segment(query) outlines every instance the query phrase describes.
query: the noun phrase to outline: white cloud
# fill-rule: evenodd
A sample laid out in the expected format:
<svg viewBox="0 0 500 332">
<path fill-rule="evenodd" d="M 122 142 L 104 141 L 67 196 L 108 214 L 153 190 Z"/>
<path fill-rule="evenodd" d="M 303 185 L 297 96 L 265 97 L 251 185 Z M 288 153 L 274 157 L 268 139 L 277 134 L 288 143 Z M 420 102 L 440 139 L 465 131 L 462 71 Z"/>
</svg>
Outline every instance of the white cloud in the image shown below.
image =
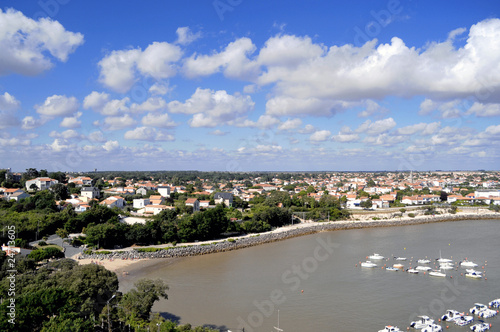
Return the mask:
<svg viewBox="0 0 500 332">
<path fill-rule="evenodd" d="M 351 128 L 346 126 L 342 128 L 341 129 L 338 134 L 333 136 L 332 139 L 337 142 L 345 143 L 350 142 L 354 142 L 359 140 L 359 136 L 357 133 L 353 132 Z"/>
<path fill-rule="evenodd" d="M 168 104 L 168 109 L 173 113 L 194 114 L 189 123 L 191 127 L 213 127 L 226 124 L 233 124 L 238 119 L 245 115 L 253 109 L 255 104 L 249 96 L 243 96 L 239 94 L 229 95 L 225 90 L 213 91 L 215 90 L 197 88 L 194 94 L 187 100 L 183 103 L 177 101 L 173 101 Z"/>
<path fill-rule="evenodd" d="M 80 138 L 83 136 L 78 133 L 78 132 L 72 129 L 70 129 L 59 133 L 53 130 L 49 135 L 49 137 L 57 138 L 61 138 L 67 140 L 67 139 Z"/>
<path fill-rule="evenodd" d="M 388 131 L 396 126 L 396 123 L 393 118 L 387 118 L 387 119 L 375 121 L 376 122 L 371 122 L 371 120 L 368 120 L 361 124 L 356 131 L 356 132 L 360 133 L 364 133 L 368 135 L 378 135 Z"/>
<path fill-rule="evenodd" d="M 0 93 L 0 111 L 14 111 L 20 108 L 20 102 L 13 96 L 8 93 L 9 92 L 4 92 L 3 96 Z"/>
<path fill-rule="evenodd" d="M 168 93 L 171 89 L 167 83 L 160 82 L 156 82 L 148 90 L 150 94 L 155 95 L 164 95 Z"/>
<path fill-rule="evenodd" d="M 83 105 L 84 109 L 92 109 L 98 112 L 100 112 L 109 101 L 109 94 L 103 92 L 99 93 L 96 91 L 94 91 L 87 95 L 84 99 Z"/>
<path fill-rule="evenodd" d="M 488 117 L 499 116 L 500 114 L 500 104 L 494 103 L 485 104 L 477 102 L 475 102 L 469 109 L 466 114 L 474 114 L 479 117 Z"/>
<path fill-rule="evenodd" d="M 141 104 L 139 104 L 133 103 L 130 107 L 130 111 L 134 113 L 139 113 L 155 111 L 162 109 L 166 109 L 167 105 L 166 101 L 163 98 L 159 97 L 150 97 L 145 101 Z"/>
<path fill-rule="evenodd" d="M 22 12 L 11 9 L 7 9 L 5 12 L 0 9 L 0 22 L 2 22 L 2 28 L 0 31 L 0 75 L 5 75 L 11 73 L 16 73 L 24 75 L 36 75 L 46 70 L 50 69 L 53 65 L 52 58 L 48 57 L 47 53 L 63 62 L 67 60 L 69 54 L 73 53 L 79 45 L 83 43 L 83 35 L 79 33 L 68 32 L 58 21 L 54 21 L 49 18 L 41 18 L 37 21 L 27 17 Z"/>
<path fill-rule="evenodd" d="M 310 134 L 314 132 L 315 131 L 316 131 L 315 127 L 313 125 L 309 124 L 307 124 L 304 128 L 299 130 L 298 132 L 301 134 Z"/>
<path fill-rule="evenodd" d="M 247 127 L 256 128 L 267 129 L 272 127 L 282 122 L 278 119 L 272 116 L 264 114 L 260 116 L 258 120 L 256 122 L 248 119 L 240 120 L 235 122 L 234 124 L 239 127 Z"/>
<path fill-rule="evenodd" d="M 96 131 L 94 132 L 93 132 L 88 135 L 88 139 L 92 142 L 105 142 L 106 140 L 103 133 L 100 131 Z"/>
<path fill-rule="evenodd" d="M 126 128 L 132 126 L 136 124 L 136 121 L 128 114 L 123 115 L 125 116 L 120 116 L 106 117 L 103 124 L 105 129 L 110 130 L 118 130 Z"/>
<path fill-rule="evenodd" d="M 193 33 L 192 32 L 189 27 L 179 27 L 176 31 L 178 38 L 176 42 L 178 44 L 183 45 L 187 45 L 191 43 L 201 37 L 201 32 Z"/>
<path fill-rule="evenodd" d="M 500 125 L 494 125 L 490 126 L 485 129 L 485 133 L 492 135 L 496 135 L 500 134 Z"/>
<path fill-rule="evenodd" d="M 32 116 L 26 116 L 22 121 L 22 129 L 27 130 L 31 130 L 39 127 L 43 125 L 46 121 L 46 119 L 36 119 Z"/>
<path fill-rule="evenodd" d="M 412 135 L 418 133 L 422 135 L 431 135 L 435 133 L 439 130 L 440 126 L 440 122 L 434 122 L 432 123 L 421 123 L 404 127 L 400 128 L 397 129 L 397 133 L 400 135 Z"/>
<path fill-rule="evenodd" d="M 31 144 L 31 141 L 27 139 L 22 139 L 14 137 L 12 138 L 1 138 L 0 136 L 0 146 L 9 146 L 14 147 L 23 146 L 27 146 Z"/>
<path fill-rule="evenodd" d="M 304 63 L 305 62 L 322 56 L 326 50 L 323 45 L 314 44 L 309 37 L 299 37 L 291 35 L 278 35 L 267 40 L 264 46 L 259 52 L 258 61 L 259 64 L 271 67 L 271 70 L 279 70 L 279 67 L 288 67 L 293 68 Z"/>
<path fill-rule="evenodd" d="M 113 151 L 119 148 L 120 145 L 119 145 L 118 141 L 107 141 L 102 147 L 103 149 L 109 152 Z"/>
<path fill-rule="evenodd" d="M 352 103 L 327 99 L 313 98 L 299 98 L 283 96 L 277 96 L 268 100 L 266 104 L 266 113 L 271 115 L 280 116 L 303 116 L 307 115 L 316 116 L 331 116 L 338 112 L 346 109 L 352 105 Z"/>
<path fill-rule="evenodd" d="M 170 117 L 168 113 L 158 114 L 152 113 L 148 113 L 147 115 L 142 118 L 142 124 L 145 126 L 151 127 L 166 128 L 171 128 L 177 126 L 177 125 Z"/>
<path fill-rule="evenodd" d="M 258 72 L 258 68 L 257 64 L 248 59 L 247 56 L 255 52 L 256 47 L 249 38 L 244 37 L 228 44 L 226 48 L 221 52 L 210 55 L 200 55 L 194 54 L 184 62 L 183 71 L 186 76 L 190 78 L 210 75 L 222 71 L 225 76 L 232 78 L 239 78 L 239 79 L 255 77 Z"/>
<path fill-rule="evenodd" d="M 297 128 L 301 126 L 302 124 L 302 120 L 297 118 L 293 118 L 295 119 L 288 119 L 284 122 L 278 126 L 278 130 L 292 130 Z"/>
<path fill-rule="evenodd" d="M 209 133 L 210 134 L 216 136 L 224 136 L 229 132 L 226 132 L 222 131 L 218 129 L 216 130 L 215 130 Z"/>
<path fill-rule="evenodd" d="M 40 114 L 48 117 L 63 116 L 71 115 L 77 111 L 79 106 L 77 99 L 74 97 L 67 97 L 63 95 L 54 95 L 49 97 L 45 100 L 44 104 L 35 106 L 36 111 Z"/>
<path fill-rule="evenodd" d="M 98 64 L 100 68 L 100 74 L 99 81 L 116 92 L 125 93 L 130 90 L 137 79 L 137 73 L 157 79 L 162 79 L 174 76 L 176 73 L 175 63 L 182 57 L 182 51 L 180 47 L 166 42 L 153 42 L 143 51 L 139 48 L 127 50 L 117 50 L 113 51 L 102 59 Z"/>
<path fill-rule="evenodd" d="M 315 142 L 322 142 L 328 140 L 331 135 L 331 132 L 327 130 L 320 130 L 322 131 L 317 131 L 312 134 L 309 139 L 310 141 Z"/>
<path fill-rule="evenodd" d="M 133 140 L 156 141 L 171 141 L 175 140 L 173 135 L 167 134 L 163 132 L 159 131 L 155 128 L 145 127 L 139 127 L 135 129 L 126 132 L 124 136 L 125 139 Z"/>
<path fill-rule="evenodd" d="M 365 109 L 358 114 L 358 117 L 366 117 L 371 116 L 378 113 L 380 114 L 384 114 L 388 112 L 386 108 L 381 106 L 377 103 L 371 100 L 367 100 L 363 103 L 365 104 Z"/>
<path fill-rule="evenodd" d="M 60 138 L 56 138 L 52 143 L 53 144 L 48 145 L 54 152 L 58 152 L 67 151 L 70 147 L 70 146 L 65 140 Z"/>
<path fill-rule="evenodd" d="M 387 146 L 393 146 L 406 141 L 407 139 L 406 137 L 402 136 L 393 136 L 386 133 L 375 136 L 370 136 L 366 137 L 363 141 L 364 143 L 372 145 Z"/>
<path fill-rule="evenodd" d="M 79 128 L 81 124 L 81 120 L 77 120 L 82 116 L 82 112 L 76 112 L 73 117 L 65 117 L 60 124 L 61 127 L 70 128 Z"/>
</svg>

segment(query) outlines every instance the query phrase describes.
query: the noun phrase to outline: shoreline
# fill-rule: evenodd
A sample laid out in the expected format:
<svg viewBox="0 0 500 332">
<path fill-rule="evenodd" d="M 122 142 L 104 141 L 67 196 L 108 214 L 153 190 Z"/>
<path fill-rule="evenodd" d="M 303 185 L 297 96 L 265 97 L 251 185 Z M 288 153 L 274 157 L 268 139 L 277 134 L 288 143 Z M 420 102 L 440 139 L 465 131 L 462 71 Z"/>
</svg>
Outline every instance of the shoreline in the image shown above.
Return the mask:
<svg viewBox="0 0 500 332">
<path fill-rule="evenodd" d="M 110 253 L 104 254 L 94 253 L 90 255 L 83 254 L 71 257 L 80 264 L 98 264 L 113 272 L 128 274 L 124 269 L 129 266 L 142 261 L 163 258 L 172 259 L 184 257 L 196 256 L 242 249 L 259 245 L 322 232 L 365 228 L 386 227 L 416 225 L 429 223 L 484 219 L 495 220 L 500 220 L 500 214 L 485 210 L 480 212 L 472 213 L 461 212 L 454 214 L 447 213 L 433 216 L 420 216 L 401 218 L 383 219 L 378 215 L 379 220 L 372 220 L 372 216 L 364 216 L 356 220 L 345 220 L 311 223 L 302 223 L 294 225 L 288 225 L 268 232 L 257 234 L 249 234 L 222 240 L 216 240 L 186 244 L 180 244 L 174 247 L 168 245 L 149 246 L 149 248 L 165 248 L 154 252 L 140 252 L 135 249 L 148 247 L 134 247 L 118 250 L 114 250 Z"/>
</svg>

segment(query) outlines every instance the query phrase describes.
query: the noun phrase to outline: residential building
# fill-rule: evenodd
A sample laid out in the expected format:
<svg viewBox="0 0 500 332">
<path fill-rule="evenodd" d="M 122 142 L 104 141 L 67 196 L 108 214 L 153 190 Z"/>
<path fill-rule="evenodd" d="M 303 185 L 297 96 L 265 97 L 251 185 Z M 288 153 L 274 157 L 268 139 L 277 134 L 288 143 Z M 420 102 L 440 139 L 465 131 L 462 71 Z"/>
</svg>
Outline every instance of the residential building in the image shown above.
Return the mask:
<svg viewBox="0 0 500 332">
<path fill-rule="evenodd" d="M 7 201 L 14 200 L 17 202 L 21 200 L 22 199 L 29 197 L 30 196 L 21 189 L 17 188 L 0 188 L 0 198 L 2 198 Z"/>
<path fill-rule="evenodd" d="M 104 205 L 110 208 L 114 207 L 123 208 L 125 205 L 125 201 L 122 197 L 116 196 L 113 196 L 109 197 L 100 203 L 100 205 Z"/>
<path fill-rule="evenodd" d="M 192 206 L 193 208 L 193 212 L 201 211 L 200 210 L 200 203 L 198 199 L 194 198 L 188 198 L 185 203 L 186 206 Z"/>
<path fill-rule="evenodd" d="M 140 209 L 145 207 L 146 206 L 151 204 L 149 198 L 144 198 L 142 199 L 134 199 L 133 202 L 133 208 Z"/>
<path fill-rule="evenodd" d="M 149 198 L 151 206 L 152 205 L 161 205 L 165 204 L 165 200 L 163 196 L 159 195 L 151 195 Z"/>
<path fill-rule="evenodd" d="M 38 190 L 45 190 L 58 183 L 58 180 L 53 179 L 46 177 L 39 177 L 34 179 L 26 181 L 25 186 L 26 184 L 26 188 L 28 191 L 32 191 L 31 186 L 34 185 L 36 186 Z"/>
<path fill-rule="evenodd" d="M 226 206 L 231 207 L 233 202 L 233 193 L 219 192 L 214 194 L 214 200 L 216 204 L 220 204 L 224 203 Z"/>
<path fill-rule="evenodd" d="M 100 196 L 100 192 L 99 188 L 95 187 L 82 187 L 81 191 L 81 195 L 90 199 L 99 198 Z"/>
<path fill-rule="evenodd" d="M 93 181 L 92 178 L 88 177 L 77 177 L 68 180 L 68 183 L 76 183 L 74 184 L 78 187 L 87 186 L 91 186 Z"/>
<path fill-rule="evenodd" d="M 162 197 L 170 197 L 171 188 L 168 186 L 158 186 L 157 188 L 158 194 L 159 192 Z"/>
</svg>

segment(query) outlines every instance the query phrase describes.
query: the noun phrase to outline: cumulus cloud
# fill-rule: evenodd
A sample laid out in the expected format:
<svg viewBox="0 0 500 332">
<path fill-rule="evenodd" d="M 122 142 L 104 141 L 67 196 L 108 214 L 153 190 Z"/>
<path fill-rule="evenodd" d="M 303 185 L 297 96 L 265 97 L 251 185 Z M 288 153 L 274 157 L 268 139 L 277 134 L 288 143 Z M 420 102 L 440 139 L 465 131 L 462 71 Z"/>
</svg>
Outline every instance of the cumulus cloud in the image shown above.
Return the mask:
<svg viewBox="0 0 500 332">
<path fill-rule="evenodd" d="M 118 141 L 105 141 L 107 142 L 103 145 L 102 146 L 103 149 L 109 152 L 113 151 L 119 148 L 120 145 L 119 145 Z"/>
<path fill-rule="evenodd" d="M 348 102 L 337 100 L 314 98 L 299 98 L 284 96 L 277 96 L 268 100 L 266 104 L 266 113 L 271 115 L 280 116 L 303 116 L 307 115 L 316 116 L 331 116 L 338 112 L 346 109 L 352 106 L 353 104 Z"/>
<path fill-rule="evenodd" d="M 124 136 L 125 139 L 133 140 L 156 141 L 174 141 L 174 136 L 157 130 L 156 128 L 144 127 L 139 127 L 135 129 L 126 132 Z"/>
<path fill-rule="evenodd" d="M 248 79 L 254 77 L 258 74 L 258 65 L 254 62 L 250 60 L 247 56 L 255 52 L 256 47 L 249 38 L 244 37 L 230 43 L 223 51 L 214 53 L 210 55 L 202 55 L 194 54 L 184 61 L 183 71 L 186 76 L 190 78 L 202 76 L 206 76 L 223 71 L 225 77 L 243 79 Z"/>
<path fill-rule="evenodd" d="M 74 97 L 67 97 L 64 95 L 55 95 L 48 97 L 42 105 L 36 105 L 35 108 L 38 113 L 44 116 L 50 117 L 63 116 L 71 115 L 77 111 L 79 106 L 77 99 Z"/>
<path fill-rule="evenodd" d="M 13 96 L 6 92 L 2 96 L 0 93 L 0 129 L 4 129 L 10 127 L 18 126 L 20 123 L 19 119 L 16 117 L 15 112 L 20 106 L 20 102 Z"/>
<path fill-rule="evenodd" d="M 312 134 L 309 139 L 310 141 L 315 142 L 321 142 L 325 141 L 329 139 L 331 135 L 331 132 L 328 130 L 320 130 L 322 131 L 317 131 Z"/>
<path fill-rule="evenodd" d="M 57 138 L 61 138 L 66 140 L 70 139 L 79 138 L 83 137 L 78 132 L 72 129 L 70 129 L 60 133 L 55 131 L 52 131 L 49 135 L 49 137 Z"/>
<path fill-rule="evenodd" d="M 218 129 L 216 130 L 215 130 L 209 133 L 210 135 L 219 136 L 224 136 L 228 134 L 228 132 L 226 132 L 222 131 Z"/>
<path fill-rule="evenodd" d="M 142 118 L 142 124 L 145 126 L 151 127 L 166 128 L 171 128 L 177 126 L 177 125 L 170 117 L 168 113 L 158 114 L 152 113 L 148 113 L 147 115 Z"/>
<path fill-rule="evenodd" d="M 163 98 L 159 97 L 151 97 L 147 99 L 147 100 L 140 104 L 133 103 L 130 107 L 130 111 L 134 113 L 139 113 L 155 111 L 159 110 L 164 109 L 168 106 L 166 102 Z"/>
<path fill-rule="evenodd" d="M 71 117 L 65 117 L 60 124 L 61 127 L 72 128 L 79 128 L 81 124 L 81 121 L 78 119 L 82 116 L 82 112 L 77 112 Z"/>
<path fill-rule="evenodd" d="M 179 46 L 164 42 L 153 42 L 143 51 L 139 48 L 127 50 L 117 50 L 113 51 L 102 59 L 98 64 L 100 68 L 100 72 L 99 81 L 116 92 L 125 93 L 130 90 L 137 79 L 137 73 L 157 79 L 163 79 L 171 77 L 175 75 L 177 70 L 175 64 L 182 56 L 182 51 Z"/>
<path fill-rule="evenodd" d="M 123 115 L 125 116 L 114 116 L 106 117 L 103 122 L 103 127 L 108 130 L 118 130 L 130 127 L 136 124 L 136 120 L 135 120 L 128 114 Z"/>
<path fill-rule="evenodd" d="M 365 121 L 364 123 L 360 125 L 356 131 L 356 132 L 360 133 L 364 133 L 368 135 L 378 135 L 388 131 L 396 126 L 396 123 L 393 118 L 386 118 L 388 119 L 380 120 L 373 122 L 370 120 Z"/>
<path fill-rule="evenodd" d="M 10 146 L 14 147 L 21 146 L 27 146 L 31 144 L 31 141 L 28 139 L 23 139 L 15 137 L 9 138 L 1 138 L 0 136 L 0 146 Z"/>
<path fill-rule="evenodd" d="M 469 109 L 466 114 L 474 114 L 479 117 L 488 117 L 499 116 L 500 114 L 500 104 L 496 103 L 491 103 L 485 104 L 477 102 L 475 102 Z"/>
<path fill-rule="evenodd" d="M 363 103 L 365 104 L 365 109 L 358 114 L 358 117 L 368 117 L 378 113 L 379 114 L 384 114 L 388 112 L 388 110 L 384 107 L 380 106 L 379 104 L 372 100 L 367 100 Z"/>
<path fill-rule="evenodd" d="M 191 43 L 201 37 L 201 32 L 193 33 L 189 27 L 179 27 L 176 31 L 178 37 L 176 43 L 182 45 L 187 45 Z"/>
<path fill-rule="evenodd" d="M 284 130 L 286 131 L 295 129 L 301 126 L 302 124 L 302 120 L 297 118 L 293 119 L 288 119 L 284 122 L 282 123 L 278 126 L 278 130 Z"/>
<path fill-rule="evenodd" d="M 115 116 L 129 111 L 130 110 L 128 105 L 130 101 L 130 97 L 126 97 L 121 99 L 114 99 L 110 100 L 109 94 L 105 93 L 99 93 L 94 91 L 84 98 L 83 105 L 84 109 L 91 109 L 103 115 L 108 116 Z M 140 105 L 134 104 L 136 108 L 140 109 Z"/>
<path fill-rule="evenodd" d="M 88 135 L 88 139 L 92 142 L 105 142 L 106 140 L 106 139 L 101 131 L 94 131 Z"/>
<path fill-rule="evenodd" d="M 358 141 L 360 137 L 357 133 L 353 132 L 351 128 L 347 126 L 345 126 L 341 128 L 341 129 L 338 133 L 332 137 L 333 140 L 337 142 L 346 143 L 351 142 Z"/>
<path fill-rule="evenodd" d="M 193 116 L 189 121 L 190 127 L 213 127 L 226 124 L 232 124 L 253 109 L 255 104 L 249 96 L 245 96 L 238 94 L 230 95 L 225 90 L 213 91 L 215 90 L 197 88 L 194 94 L 187 100 L 183 103 L 178 101 L 173 101 L 168 104 L 168 109 L 173 113 L 193 114 Z"/>
<path fill-rule="evenodd" d="M 440 118 L 444 119 L 448 119 L 461 117 L 463 112 L 465 109 L 465 104 L 463 100 L 457 99 L 445 102 L 438 101 L 434 101 L 429 99 L 425 99 L 420 106 L 419 115 L 427 115 L 432 113 L 437 110 Z"/>
<path fill-rule="evenodd" d="M 46 121 L 46 119 L 37 119 L 32 116 L 25 116 L 21 122 L 22 124 L 22 129 L 27 130 L 31 130 L 39 127 L 43 125 Z"/>
<path fill-rule="evenodd" d="M 83 105 L 84 109 L 92 109 L 96 111 L 100 112 L 108 102 L 109 100 L 109 94 L 102 92 L 100 93 L 96 91 L 92 91 L 91 93 L 84 98 Z"/>
<path fill-rule="evenodd" d="M 167 83 L 160 82 L 156 82 L 148 89 L 149 93 L 153 95 L 164 95 L 168 93 L 171 89 Z"/>
<path fill-rule="evenodd" d="M 397 133 L 400 135 L 413 135 L 418 133 L 422 135 L 430 135 L 434 134 L 439 130 L 440 126 L 440 122 L 434 122 L 432 123 L 421 123 L 404 127 L 400 128 L 397 129 Z"/>
<path fill-rule="evenodd" d="M 37 75 L 53 66 L 52 59 L 55 58 L 63 62 L 67 61 L 68 55 L 74 52 L 79 45 L 83 44 L 84 39 L 82 34 L 67 31 L 60 23 L 49 18 L 41 18 L 36 21 L 25 16 L 22 12 L 11 9 L 7 9 L 5 12 L 0 9 L 0 22 L 2 22 L 2 27 L 0 35 L 0 75 L 4 75 L 12 73 L 16 73 L 24 75 Z"/>
</svg>

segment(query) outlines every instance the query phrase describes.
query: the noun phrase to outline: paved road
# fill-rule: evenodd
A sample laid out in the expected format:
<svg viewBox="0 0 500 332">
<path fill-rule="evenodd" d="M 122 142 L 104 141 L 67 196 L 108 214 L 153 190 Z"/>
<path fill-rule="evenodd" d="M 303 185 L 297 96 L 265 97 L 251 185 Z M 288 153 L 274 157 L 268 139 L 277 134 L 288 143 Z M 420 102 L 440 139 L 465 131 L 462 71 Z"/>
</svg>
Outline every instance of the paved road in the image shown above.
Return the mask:
<svg viewBox="0 0 500 332">
<path fill-rule="evenodd" d="M 54 234 L 55 235 L 50 235 L 45 242 L 47 243 L 54 244 L 60 246 L 64 248 L 65 258 L 69 258 L 77 254 L 81 254 L 83 252 L 83 248 L 79 247 L 74 247 L 63 241 L 58 235 Z M 39 241 L 35 241 L 28 243 L 32 246 L 42 240 L 37 240 Z"/>
</svg>

